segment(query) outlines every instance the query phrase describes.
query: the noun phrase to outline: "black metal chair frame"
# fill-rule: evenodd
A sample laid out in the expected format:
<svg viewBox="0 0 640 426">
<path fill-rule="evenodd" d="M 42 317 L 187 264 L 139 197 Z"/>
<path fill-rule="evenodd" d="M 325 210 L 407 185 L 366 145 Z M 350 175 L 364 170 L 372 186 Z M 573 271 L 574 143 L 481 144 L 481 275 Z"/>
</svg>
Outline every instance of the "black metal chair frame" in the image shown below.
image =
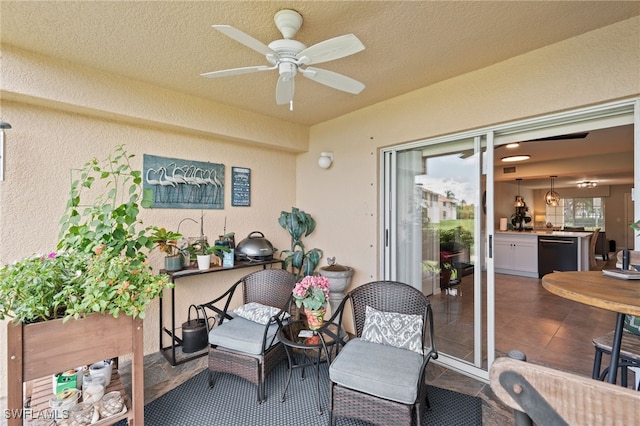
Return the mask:
<svg viewBox="0 0 640 426">
<path fill-rule="evenodd" d="M 200 305 L 204 313 L 209 333 L 213 327 L 210 323 L 209 318 L 214 317 L 218 319 L 213 326 L 220 326 L 226 321 L 234 320 L 230 309 L 231 301 L 236 291 L 241 288 L 243 304 L 254 302 L 269 306 L 281 308 L 280 312 L 272 317 L 269 323 L 265 325 L 260 356 L 237 352 L 210 344 L 208 365 L 209 375 L 209 387 L 214 387 L 214 373 L 228 373 L 241 377 L 257 385 L 257 397 L 259 404 L 266 399 L 264 382 L 268 374 L 281 362 L 287 359 L 285 348 L 281 343 L 275 342 L 276 334 L 268 339 L 268 328 L 284 318 L 285 312 L 293 314 L 292 291 L 296 281 L 295 276 L 286 270 L 278 269 L 264 269 L 247 275 L 236 282 L 222 295 L 211 301 Z M 218 305 L 224 306 L 219 309 Z"/>
<path fill-rule="evenodd" d="M 401 282 L 393 281 L 375 281 L 357 287 L 346 295 L 328 323 L 335 322 L 342 328 L 344 310 L 347 305 L 351 306 L 353 323 L 356 337 L 360 337 L 364 329 L 366 305 L 381 311 L 417 315 L 422 315 L 424 326 L 422 337 L 422 345 L 425 351 L 419 376 L 418 393 L 415 403 L 408 405 L 370 395 L 344 387 L 332 382 L 330 384 L 330 409 L 329 424 L 333 425 L 336 417 L 354 418 L 378 424 L 411 424 L 415 421 L 417 425 L 422 424 L 422 401 L 430 409 L 426 388 L 426 368 L 430 359 L 436 359 L 438 355 L 434 338 L 433 314 L 429 299 L 417 289 Z M 343 346 L 347 345 L 348 341 L 323 328 L 322 331 L 332 336 L 337 342 L 337 352 Z M 425 335 L 428 330 L 430 344 L 425 348 Z"/>
<path fill-rule="evenodd" d="M 628 367 L 640 368 L 640 351 L 637 349 L 640 348 L 640 336 L 631 333 L 623 330 L 620 354 L 618 366 L 620 370 L 621 386 L 628 387 Z M 600 336 L 593 339 L 595 351 L 592 378 L 603 381 L 607 378 L 610 373 L 608 366 L 602 370 L 602 360 L 603 354 L 611 356 L 614 337 L 614 333 L 611 332 L 606 335 Z"/>
</svg>

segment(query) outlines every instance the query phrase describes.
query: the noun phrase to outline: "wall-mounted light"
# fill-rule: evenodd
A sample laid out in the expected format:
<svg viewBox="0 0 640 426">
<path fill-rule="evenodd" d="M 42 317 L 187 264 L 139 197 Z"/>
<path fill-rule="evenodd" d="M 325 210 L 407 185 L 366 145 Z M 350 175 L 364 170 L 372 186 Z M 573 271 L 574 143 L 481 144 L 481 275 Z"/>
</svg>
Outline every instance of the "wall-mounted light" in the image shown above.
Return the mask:
<svg viewBox="0 0 640 426">
<path fill-rule="evenodd" d="M 328 169 L 332 164 L 334 157 L 332 152 L 321 152 L 318 162 L 319 167 L 323 169 Z"/>
<path fill-rule="evenodd" d="M 13 127 L 8 123 L 0 120 L 0 181 L 4 181 L 5 156 L 4 145 L 4 139 L 5 133 L 3 132 L 7 129 L 11 129 Z"/>
<path fill-rule="evenodd" d="M 597 186 L 597 182 L 595 181 L 581 181 L 583 182 L 578 182 L 577 186 L 579 187 L 577 188 L 593 188 Z"/>
</svg>

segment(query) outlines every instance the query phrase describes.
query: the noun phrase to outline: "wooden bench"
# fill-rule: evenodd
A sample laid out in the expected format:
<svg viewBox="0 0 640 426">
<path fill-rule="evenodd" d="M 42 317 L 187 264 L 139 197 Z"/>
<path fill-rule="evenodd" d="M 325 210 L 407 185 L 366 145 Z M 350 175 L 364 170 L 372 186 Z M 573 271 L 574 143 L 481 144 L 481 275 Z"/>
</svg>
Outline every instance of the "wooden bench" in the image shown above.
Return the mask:
<svg viewBox="0 0 640 426">
<path fill-rule="evenodd" d="M 492 365 L 489 374 L 491 388 L 498 398 L 514 411 L 516 425 L 531 425 L 531 419 L 538 425 L 640 425 L 640 392 L 559 370 L 509 358 L 497 358 Z"/>
</svg>

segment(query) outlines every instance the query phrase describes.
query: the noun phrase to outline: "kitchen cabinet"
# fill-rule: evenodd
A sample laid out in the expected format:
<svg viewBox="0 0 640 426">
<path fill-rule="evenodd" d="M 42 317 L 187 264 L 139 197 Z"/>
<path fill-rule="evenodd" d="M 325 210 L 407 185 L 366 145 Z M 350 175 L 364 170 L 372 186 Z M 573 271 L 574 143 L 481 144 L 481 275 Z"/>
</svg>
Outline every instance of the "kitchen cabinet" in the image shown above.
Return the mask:
<svg viewBox="0 0 640 426">
<path fill-rule="evenodd" d="M 538 258 L 537 235 L 524 233 L 496 233 L 494 240 L 494 262 L 495 272 L 498 273 L 536 278 L 538 277 Z"/>
</svg>

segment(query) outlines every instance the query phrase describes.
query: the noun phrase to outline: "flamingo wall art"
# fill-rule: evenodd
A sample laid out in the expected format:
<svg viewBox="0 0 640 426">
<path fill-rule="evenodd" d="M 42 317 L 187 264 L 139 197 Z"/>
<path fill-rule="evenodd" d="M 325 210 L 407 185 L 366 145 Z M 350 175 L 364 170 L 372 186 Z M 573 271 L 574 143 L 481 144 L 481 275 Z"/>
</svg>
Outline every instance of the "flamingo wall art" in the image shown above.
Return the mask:
<svg viewBox="0 0 640 426">
<path fill-rule="evenodd" d="M 224 196 L 225 166 L 222 164 L 161 157 L 145 154 L 143 158 L 143 189 L 152 189 L 155 208 L 224 209 Z"/>
</svg>

